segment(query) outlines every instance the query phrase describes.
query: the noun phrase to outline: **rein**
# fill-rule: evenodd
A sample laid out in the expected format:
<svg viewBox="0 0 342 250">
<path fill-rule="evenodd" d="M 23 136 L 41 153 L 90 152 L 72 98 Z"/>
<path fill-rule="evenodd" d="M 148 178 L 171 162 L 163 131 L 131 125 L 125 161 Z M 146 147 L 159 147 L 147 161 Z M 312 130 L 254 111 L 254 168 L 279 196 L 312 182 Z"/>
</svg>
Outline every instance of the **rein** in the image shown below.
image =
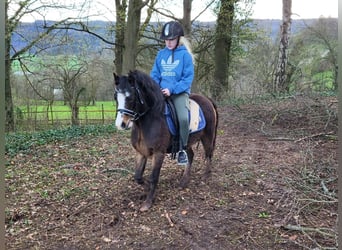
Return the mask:
<svg viewBox="0 0 342 250">
<path fill-rule="evenodd" d="M 122 114 L 124 114 L 130 116 L 132 121 L 136 121 L 146 114 L 150 109 L 149 106 L 144 112 L 140 113 L 133 110 L 124 108 L 122 109 L 118 109 L 116 110 Z M 138 87 L 134 87 L 135 90 L 137 94 L 139 103 L 143 105 L 144 104 L 144 100 L 143 99 L 139 88 Z M 116 89 L 114 90 L 118 93 L 120 92 Z"/>
</svg>

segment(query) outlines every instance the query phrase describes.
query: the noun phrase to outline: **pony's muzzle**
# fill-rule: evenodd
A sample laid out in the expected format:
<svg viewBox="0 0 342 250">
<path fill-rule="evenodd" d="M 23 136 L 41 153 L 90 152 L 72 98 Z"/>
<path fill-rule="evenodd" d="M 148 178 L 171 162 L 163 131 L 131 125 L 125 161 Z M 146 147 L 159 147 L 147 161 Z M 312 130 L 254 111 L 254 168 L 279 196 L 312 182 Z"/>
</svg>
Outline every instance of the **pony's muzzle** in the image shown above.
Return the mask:
<svg viewBox="0 0 342 250">
<path fill-rule="evenodd" d="M 119 114 L 116 119 L 115 126 L 116 124 L 117 129 L 122 130 L 127 130 L 131 128 L 132 127 L 132 123 L 131 119 L 132 119 L 131 117 L 124 114 Z"/>
<path fill-rule="evenodd" d="M 132 121 L 130 120 L 126 121 L 128 122 L 123 122 L 121 125 L 122 129 L 127 130 L 131 129 L 132 127 Z"/>
</svg>

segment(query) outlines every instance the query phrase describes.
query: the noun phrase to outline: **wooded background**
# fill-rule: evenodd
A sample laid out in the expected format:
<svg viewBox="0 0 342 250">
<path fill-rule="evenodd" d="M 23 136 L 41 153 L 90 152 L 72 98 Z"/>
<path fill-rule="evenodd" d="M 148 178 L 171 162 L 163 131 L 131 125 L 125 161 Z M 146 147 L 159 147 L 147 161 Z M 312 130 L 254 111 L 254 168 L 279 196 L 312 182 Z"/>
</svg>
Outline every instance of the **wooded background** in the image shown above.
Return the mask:
<svg viewBox="0 0 342 250">
<path fill-rule="evenodd" d="M 200 15 L 208 11 L 216 12 L 217 20 L 210 22 L 198 22 L 198 16 L 192 17 L 192 0 L 183 0 L 183 13 L 171 13 L 167 8 L 173 1 L 143 0 L 115 0 L 116 22 L 91 22 L 86 14 L 87 1 L 81 2 L 79 6 L 43 2 L 39 0 L 11 1 L 6 0 L 6 110 L 6 132 L 16 131 L 16 112 L 20 112 L 23 106 L 31 105 L 37 101 L 44 101 L 47 109 L 57 100 L 62 99 L 71 111 L 71 124 L 79 125 L 79 106 L 95 105 L 96 101 L 113 100 L 113 72 L 124 74 L 133 69 L 138 69 L 149 72 L 157 51 L 164 46 L 164 42 L 159 40 L 160 33 L 163 22 L 152 20 L 154 16 L 180 21 L 185 29 L 185 34 L 191 41 L 196 58 L 195 80 L 191 91 L 205 94 L 219 103 L 245 101 L 262 97 L 274 97 L 296 93 L 319 92 L 326 94 L 335 94 L 337 87 L 337 18 L 323 18 L 310 20 L 291 20 L 291 1 L 283 0 L 283 20 L 253 20 L 249 17 L 255 1 L 249 0 L 210 1 Z M 45 13 L 52 10 L 66 10 L 72 9 L 80 15 L 52 22 Z M 31 23 L 24 23 L 20 20 L 33 13 L 40 13 L 42 18 Z M 61 97 L 55 93 L 63 93 Z"/>
</svg>

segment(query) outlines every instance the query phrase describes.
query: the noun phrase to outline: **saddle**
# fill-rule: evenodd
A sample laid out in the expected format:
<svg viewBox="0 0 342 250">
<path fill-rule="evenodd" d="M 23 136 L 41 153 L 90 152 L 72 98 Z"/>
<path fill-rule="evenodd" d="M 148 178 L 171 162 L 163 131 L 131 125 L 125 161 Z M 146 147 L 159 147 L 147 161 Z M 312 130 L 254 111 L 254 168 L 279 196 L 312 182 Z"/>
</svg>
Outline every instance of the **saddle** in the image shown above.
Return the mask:
<svg viewBox="0 0 342 250">
<path fill-rule="evenodd" d="M 175 159 L 176 154 L 179 150 L 179 128 L 177 116 L 174 105 L 171 99 L 167 98 L 165 101 L 165 113 L 164 113 L 169 130 L 172 136 L 172 144 L 167 151 L 172 154 L 172 159 Z M 193 100 L 189 98 L 190 104 L 190 109 L 188 113 L 189 119 L 189 133 L 191 134 L 200 131 L 205 127 L 206 123 L 204 115 L 202 110 L 200 106 Z"/>
</svg>

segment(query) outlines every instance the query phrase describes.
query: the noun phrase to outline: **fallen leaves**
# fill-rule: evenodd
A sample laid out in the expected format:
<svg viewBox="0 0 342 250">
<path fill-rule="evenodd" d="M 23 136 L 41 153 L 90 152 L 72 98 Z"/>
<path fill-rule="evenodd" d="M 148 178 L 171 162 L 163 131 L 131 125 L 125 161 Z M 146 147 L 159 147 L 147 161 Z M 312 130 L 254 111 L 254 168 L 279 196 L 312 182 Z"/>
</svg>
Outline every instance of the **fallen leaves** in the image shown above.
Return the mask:
<svg viewBox="0 0 342 250">
<path fill-rule="evenodd" d="M 301 148 L 303 142 L 295 144 L 291 141 L 270 141 L 256 129 L 255 117 L 266 120 L 275 116 L 269 112 L 264 112 L 263 108 L 273 109 L 269 106 L 251 106 L 237 110 L 232 107 L 219 107 L 221 122 L 213 161 L 214 165 L 211 176 L 207 182 L 202 179 L 202 159 L 203 153 L 201 147 L 194 148 L 195 155 L 189 187 L 184 190 L 178 189 L 178 183 L 183 170 L 166 157 L 161 173 L 155 203 L 146 214 L 138 211 L 145 198 L 143 189 L 133 181 L 135 152 L 131 148 L 129 133 L 79 137 L 75 140 L 57 141 L 40 146 L 36 144 L 35 149 L 6 157 L 6 242 L 8 249 L 44 248 L 55 249 L 149 249 L 167 249 L 233 249 L 258 247 L 263 249 L 292 248 L 295 241 L 303 245 L 313 243 L 299 231 L 284 230 L 283 225 L 290 221 L 295 225 L 299 213 L 306 213 L 298 220 L 302 225 L 332 229 L 322 234 L 316 231 L 305 232 L 322 245 L 335 246 L 334 238 L 326 235 L 333 235 L 337 217 L 335 204 L 326 205 L 322 203 L 319 207 L 299 205 L 295 197 L 302 194 L 293 185 L 300 185 L 298 170 L 299 164 L 305 159 L 306 169 L 310 175 L 318 173 L 327 180 L 334 180 L 329 182 L 329 191 L 337 190 L 335 179 L 329 179 L 335 172 L 334 168 L 337 164 L 336 155 L 336 142 L 330 140 L 309 152 L 307 148 Z M 319 163 L 322 168 L 316 171 L 310 163 Z M 281 125 L 278 130 L 284 134 L 283 125 L 276 121 L 272 126 Z M 145 178 L 149 179 L 150 163 L 146 167 Z M 304 130 L 306 123 L 300 123 L 300 132 Z M 317 191 L 322 189 L 318 181 Z M 297 117 L 288 117 L 295 122 Z M 307 124 L 311 132 L 313 125 Z M 311 194 L 307 188 L 305 195 Z M 272 132 L 279 128 L 272 127 Z M 314 184 L 315 178 L 309 180 Z M 311 214 L 309 208 L 315 209 Z M 318 233 L 322 237 L 315 238 Z M 297 124 L 291 123 L 292 128 Z"/>
</svg>

